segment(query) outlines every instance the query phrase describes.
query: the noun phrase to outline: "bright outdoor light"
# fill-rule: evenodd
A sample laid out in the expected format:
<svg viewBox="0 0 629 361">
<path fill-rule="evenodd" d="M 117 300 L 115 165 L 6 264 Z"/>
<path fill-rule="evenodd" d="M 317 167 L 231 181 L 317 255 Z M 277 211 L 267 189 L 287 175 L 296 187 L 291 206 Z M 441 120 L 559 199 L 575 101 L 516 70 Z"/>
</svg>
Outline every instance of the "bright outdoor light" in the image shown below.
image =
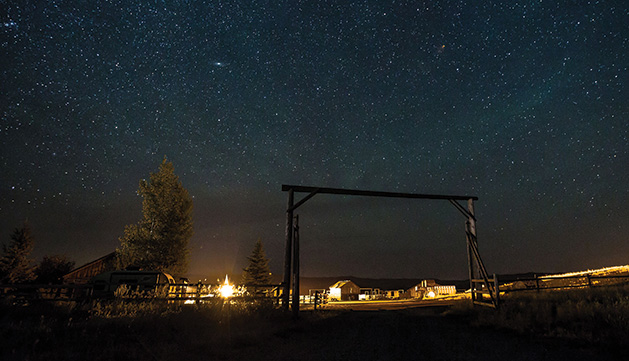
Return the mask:
<svg viewBox="0 0 629 361">
<path fill-rule="evenodd" d="M 223 285 L 220 288 L 220 293 L 221 297 L 226 298 L 232 297 L 234 293 L 234 289 L 233 285 L 230 285 L 228 280 L 228 276 L 226 275 L 225 281 Z"/>
</svg>

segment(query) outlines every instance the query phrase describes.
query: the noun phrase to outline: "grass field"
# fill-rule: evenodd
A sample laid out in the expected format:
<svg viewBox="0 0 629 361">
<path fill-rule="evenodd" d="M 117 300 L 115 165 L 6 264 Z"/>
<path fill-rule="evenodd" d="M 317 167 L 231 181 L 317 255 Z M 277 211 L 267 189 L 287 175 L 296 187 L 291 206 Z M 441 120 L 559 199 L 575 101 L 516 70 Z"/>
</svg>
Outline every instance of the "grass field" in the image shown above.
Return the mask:
<svg viewBox="0 0 629 361">
<path fill-rule="evenodd" d="M 455 360 L 616 360 L 627 351 L 627 288 L 597 289 L 576 294 L 566 293 L 523 295 L 506 299 L 500 311 L 470 308 L 464 305 L 387 311 L 342 311 L 302 312 L 298 321 L 267 304 L 250 302 L 225 302 L 218 300 L 200 305 L 178 305 L 161 302 L 129 301 L 100 301 L 82 305 L 44 302 L 27 305 L 14 305 L 6 298 L 0 307 L 0 359 L 5 360 L 296 360 Z"/>
<path fill-rule="evenodd" d="M 137 360 L 171 359 L 176 355 L 187 355 L 196 359 L 209 349 L 219 350 L 232 344 L 255 342 L 267 333 L 281 329 L 288 319 L 272 307 L 262 303 L 235 303 L 216 301 L 197 306 L 148 301 L 98 301 L 88 304 L 59 303 L 43 302 L 22 306 L 3 304 L 1 309 L 0 360 L 85 360 L 87 355 L 94 360 L 132 359 Z"/>
<path fill-rule="evenodd" d="M 472 315 L 474 324 L 512 330 L 522 334 L 533 335 L 541 335 L 581 341 L 595 344 L 617 346 L 629 346 L 629 285 L 619 286 L 599 287 L 564 290 L 540 291 L 531 291 L 508 294 L 502 297 L 501 305 L 499 310 L 481 309 L 472 309 L 467 305 L 458 305 L 458 311 Z"/>
</svg>

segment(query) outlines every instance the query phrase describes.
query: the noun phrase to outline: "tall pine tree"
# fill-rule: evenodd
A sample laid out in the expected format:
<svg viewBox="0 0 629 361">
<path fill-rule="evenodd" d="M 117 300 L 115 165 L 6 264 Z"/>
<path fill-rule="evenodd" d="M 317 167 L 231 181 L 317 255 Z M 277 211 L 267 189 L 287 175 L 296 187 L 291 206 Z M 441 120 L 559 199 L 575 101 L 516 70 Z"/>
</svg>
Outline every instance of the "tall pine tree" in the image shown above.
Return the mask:
<svg viewBox="0 0 629 361">
<path fill-rule="evenodd" d="M 252 254 L 247 258 L 249 262 L 248 266 L 243 269 L 242 282 L 248 285 L 268 285 L 271 281 L 271 273 L 269 267 L 269 261 L 266 257 L 261 240 L 259 238 L 254 246 Z"/>
<path fill-rule="evenodd" d="M 120 238 L 121 246 L 117 251 L 118 267 L 123 268 L 131 266 L 167 272 L 176 275 L 182 275 L 187 271 L 188 259 L 188 243 L 193 234 L 192 215 L 192 200 L 174 172 L 174 166 L 164 158 L 157 173 L 151 173 L 149 182 L 141 179 L 138 192 L 143 198 L 143 218 L 139 223 L 125 227 L 124 236 Z"/>
<path fill-rule="evenodd" d="M 21 228 L 16 228 L 11 236 L 11 242 L 7 245 L 3 245 L 3 253 L 0 259 L 0 281 L 3 283 L 24 283 L 35 279 L 33 260 L 29 257 L 34 247 L 34 243 L 32 237 L 29 225 L 26 221 Z"/>
</svg>

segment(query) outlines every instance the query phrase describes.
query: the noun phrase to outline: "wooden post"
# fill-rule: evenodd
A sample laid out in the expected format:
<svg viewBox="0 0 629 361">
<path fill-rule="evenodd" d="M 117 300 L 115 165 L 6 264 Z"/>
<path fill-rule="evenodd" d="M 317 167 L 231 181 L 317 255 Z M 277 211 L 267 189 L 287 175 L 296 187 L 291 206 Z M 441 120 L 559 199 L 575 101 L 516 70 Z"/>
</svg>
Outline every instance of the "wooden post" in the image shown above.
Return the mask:
<svg viewBox="0 0 629 361">
<path fill-rule="evenodd" d="M 467 212 L 468 216 L 467 226 L 468 230 L 468 251 L 472 250 L 473 257 L 476 262 L 478 275 L 482 278 L 483 283 L 486 288 L 494 307 L 498 307 L 498 301 L 494 285 L 491 283 L 484 264 L 482 261 L 478 247 L 477 238 L 476 223 L 474 207 L 474 198 L 468 198 L 468 208 Z M 470 272 L 474 274 L 474 262 L 470 262 Z M 476 300 L 472 297 L 473 302 Z M 472 294 L 474 290 L 472 287 Z"/>
<path fill-rule="evenodd" d="M 476 230 L 473 199 L 469 197 L 468 202 L 468 219 L 466 223 L 467 228 L 468 254 L 469 272 L 470 276 L 470 280 L 476 278 L 473 256 L 473 251 L 472 249 L 476 242 Z M 473 303 L 476 299 L 475 288 L 475 284 L 472 284 L 471 289 Z"/>
<path fill-rule="evenodd" d="M 295 214 L 294 221 L 293 251 L 293 273 L 292 312 L 294 318 L 298 318 L 299 313 L 300 301 L 300 289 L 299 291 L 300 284 L 299 280 L 300 276 L 300 271 L 299 238 L 299 216 Z"/>
<path fill-rule="evenodd" d="M 468 200 L 468 206 L 469 218 L 468 216 L 469 227 L 468 225 L 471 243 L 477 250 L 478 248 L 477 242 L 476 225 L 474 207 L 473 199 L 471 198 L 469 199 Z"/>
<path fill-rule="evenodd" d="M 495 298 L 496 302 L 496 307 L 499 307 L 500 302 L 500 298 L 499 283 L 498 279 L 496 274 L 493 275 L 494 281 L 494 289 L 496 294 Z"/>
<path fill-rule="evenodd" d="M 291 278 L 292 243 L 293 229 L 293 212 L 294 192 L 292 188 L 288 190 L 288 198 L 286 218 L 285 241 L 285 252 L 284 275 L 283 285 L 282 302 L 282 306 L 287 312 L 289 307 Z"/>
<path fill-rule="evenodd" d="M 472 253 L 470 236 L 469 223 L 469 219 L 466 223 L 466 227 L 465 231 L 466 235 L 467 253 L 468 259 L 468 266 L 470 285 L 471 299 L 473 303 L 476 299 L 474 280 L 474 265 L 472 257 Z"/>
</svg>

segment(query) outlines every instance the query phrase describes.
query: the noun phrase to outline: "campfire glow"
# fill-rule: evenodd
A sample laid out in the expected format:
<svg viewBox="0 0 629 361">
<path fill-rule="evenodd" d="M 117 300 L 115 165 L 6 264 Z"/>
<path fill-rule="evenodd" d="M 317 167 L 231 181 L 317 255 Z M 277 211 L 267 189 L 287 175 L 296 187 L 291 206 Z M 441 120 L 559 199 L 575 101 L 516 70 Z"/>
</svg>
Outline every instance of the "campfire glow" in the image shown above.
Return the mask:
<svg viewBox="0 0 629 361">
<path fill-rule="evenodd" d="M 232 297 L 234 293 L 234 286 L 229 284 L 228 277 L 226 274 L 225 282 L 220 288 L 220 293 L 221 297 L 226 298 Z"/>
</svg>

